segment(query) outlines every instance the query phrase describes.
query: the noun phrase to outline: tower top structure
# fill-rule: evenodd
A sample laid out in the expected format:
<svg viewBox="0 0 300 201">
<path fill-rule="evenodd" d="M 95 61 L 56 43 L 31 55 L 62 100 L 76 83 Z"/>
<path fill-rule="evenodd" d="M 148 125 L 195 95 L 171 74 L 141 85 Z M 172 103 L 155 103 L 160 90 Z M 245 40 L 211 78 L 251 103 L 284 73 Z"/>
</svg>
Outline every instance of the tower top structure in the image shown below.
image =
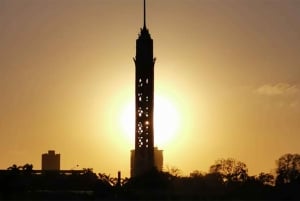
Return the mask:
<svg viewBox="0 0 300 201">
<path fill-rule="evenodd" d="M 143 27 L 146 28 L 146 0 L 144 0 L 144 11 L 143 9 L 144 15 L 144 23 Z"/>
</svg>

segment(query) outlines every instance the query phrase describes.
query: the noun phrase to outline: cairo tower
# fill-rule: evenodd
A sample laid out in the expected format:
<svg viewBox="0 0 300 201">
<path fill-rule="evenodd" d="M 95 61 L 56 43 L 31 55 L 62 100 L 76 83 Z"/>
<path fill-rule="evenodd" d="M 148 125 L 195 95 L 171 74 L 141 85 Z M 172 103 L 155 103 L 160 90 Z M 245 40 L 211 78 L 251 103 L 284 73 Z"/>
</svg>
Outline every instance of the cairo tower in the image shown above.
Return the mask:
<svg viewBox="0 0 300 201">
<path fill-rule="evenodd" d="M 141 175 L 149 171 L 154 168 L 161 169 L 163 168 L 157 166 L 155 161 L 161 161 L 159 162 L 162 166 L 162 151 L 155 148 L 154 150 L 154 119 L 153 121 L 154 113 L 154 69 L 155 59 L 153 56 L 153 41 L 150 35 L 149 31 L 146 26 L 146 1 L 144 0 L 144 22 L 137 40 L 136 41 L 136 56 L 134 57 L 135 67 L 135 149 L 131 151 L 131 176 L 133 177 Z M 156 154 L 160 157 L 155 157 Z"/>
</svg>

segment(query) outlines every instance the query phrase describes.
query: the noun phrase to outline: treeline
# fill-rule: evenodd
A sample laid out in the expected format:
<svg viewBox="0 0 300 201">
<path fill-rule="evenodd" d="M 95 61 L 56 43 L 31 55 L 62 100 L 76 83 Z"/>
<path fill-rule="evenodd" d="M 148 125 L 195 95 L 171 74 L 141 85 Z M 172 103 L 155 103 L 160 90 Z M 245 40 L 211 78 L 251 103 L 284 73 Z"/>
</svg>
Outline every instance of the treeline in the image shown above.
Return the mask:
<svg viewBox="0 0 300 201">
<path fill-rule="evenodd" d="M 268 173 L 263 173 L 253 176 L 248 175 L 248 170 L 246 164 L 238 160 L 230 158 L 217 160 L 210 168 L 208 173 L 197 171 L 192 172 L 189 176 L 180 176 L 177 169 L 172 169 L 167 172 L 159 172 L 154 169 L 143 176 L 132 178 L 118 179 L 105 174 L 96 174 L 90 169 L 85 169 L 79 172 L 73 172 L 68 174 L 56 171 L 39 173 L 34 172 L 32 165 L 28 164 L 21 166 L 13 165 L 6 170 L 0 173 L 0 200 L 38 200 L 42 199 L 53 200 L 135 200 L 237 200 L 300 200 L 300 154 L 285 154 L 276 161 L 276 171 L 274 174 Z"/>
</svg>

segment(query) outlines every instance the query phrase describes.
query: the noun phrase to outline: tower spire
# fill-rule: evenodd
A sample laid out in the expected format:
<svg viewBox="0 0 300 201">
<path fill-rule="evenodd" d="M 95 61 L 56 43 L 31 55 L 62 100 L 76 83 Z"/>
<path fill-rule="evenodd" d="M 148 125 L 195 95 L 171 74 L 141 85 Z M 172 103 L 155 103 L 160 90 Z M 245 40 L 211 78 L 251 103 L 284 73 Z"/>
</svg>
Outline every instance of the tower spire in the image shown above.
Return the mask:
<svg viewBox="0 0 300 201">
<path fill-rule="evenodd" d="M 144 28 L 146 28 L 146 0 L 144 0 Z"/>
</svg>

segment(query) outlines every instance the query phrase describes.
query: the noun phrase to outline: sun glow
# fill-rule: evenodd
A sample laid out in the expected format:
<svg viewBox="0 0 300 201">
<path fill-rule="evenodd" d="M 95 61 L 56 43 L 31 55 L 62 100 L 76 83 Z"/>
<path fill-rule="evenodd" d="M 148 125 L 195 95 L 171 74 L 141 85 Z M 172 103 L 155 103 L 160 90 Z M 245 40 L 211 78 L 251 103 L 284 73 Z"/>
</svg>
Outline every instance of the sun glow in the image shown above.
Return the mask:
<svg viewBox="0 0 300 201">
<path fill-rule="evenodd" d="M 157 95 L 154 101 L 154 145 L 163 148 L 171 141 L 175 138 L 180 128 L 180 117 L 179 112 L 171 101 L 164 97 Z M 134 139 L 135 131 L 134 133 L 135 123 L 135 107 L 134 102 L 129 102 L 124 108 L 121 114 L 121 123 L 122 129 L 127 136 L 131 143 L 134 145 Z"/>
</svg>

